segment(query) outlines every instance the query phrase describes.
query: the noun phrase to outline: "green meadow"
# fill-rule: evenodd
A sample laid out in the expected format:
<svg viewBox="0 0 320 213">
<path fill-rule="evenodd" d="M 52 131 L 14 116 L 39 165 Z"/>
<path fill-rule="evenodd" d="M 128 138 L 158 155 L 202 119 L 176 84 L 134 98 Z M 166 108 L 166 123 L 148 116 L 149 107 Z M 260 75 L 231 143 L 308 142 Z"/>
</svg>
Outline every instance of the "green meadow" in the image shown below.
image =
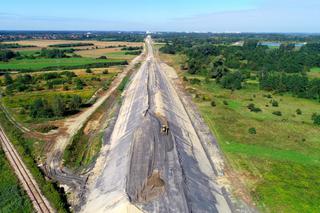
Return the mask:
<svg viewBox="0 0 320 213">
<path fill-rule="evenodd" d="M 206 83 L 203 79 L 199 85 L 187 83 L 187 89 L 194 94 L 194 99 L 204 119 L 217 138 L 222 149 L 231 166 L 239 176 L 239 180 L 247 187 L 252 198 L 259 208 L 267 212 L 315 212 L 320 209 L 320 127 L 313 124 L 311 118 L 312 114 L 320 111 L 320 103 L 316 101 L 297 98 L 290 95 L 279 95 L 259 90 L 257 82 L 252 81 L 246 84 L 243 89 L 231 92 L 230 90 L 223 89 L 212 80 Z M 251 103 L 260 108 L 263 112 L 253 113 L 246 107 Z M 275 100 L 279 102 L 279 107 L 273 107 L 270 101 Z M 249 134 L 249 128 L 255 128 L 256 134 Z M 275 111 L 281 111 L 282 117 L 271 113 Z M 301 116 L 296 113 L 297 109 L 302 111 Z M 185 75 L 190 79 L 198 76 Z M 216 103 L 215 107 L 211 106 L 211 101 Z"/>
<path fill-rule="evenodd" d="M 105 59 L 83 58 L 64 58 L 52 59 L 42 58 L 38 58 L 36 59 L 25 59 L 17 60 L 15 59 L 8 62 L 0 62 L 0 70 L 34 70 L 32 71 L 42 70 L 51 67 L 70 67 L 86 65 L 98 63 L 121 62 L 124 60 L 109 59 Z"/>
</svg>

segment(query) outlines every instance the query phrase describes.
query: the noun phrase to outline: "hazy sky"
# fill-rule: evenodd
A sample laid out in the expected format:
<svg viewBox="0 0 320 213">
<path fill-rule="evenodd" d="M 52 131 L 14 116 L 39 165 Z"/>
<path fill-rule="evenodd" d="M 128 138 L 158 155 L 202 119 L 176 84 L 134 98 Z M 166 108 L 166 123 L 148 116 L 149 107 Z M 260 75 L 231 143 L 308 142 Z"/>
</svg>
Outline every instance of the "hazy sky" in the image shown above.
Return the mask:
<svg viewBox="0 0 320 213">
<path fill-rule="evenodd" d="M 1 2 L 0 7 L 0 30 L 119 30 L 180 31 L 243 32 L 320 32 L 320 0 L 157 0 L 47 0 L 11 0 Z"/>
</svg>

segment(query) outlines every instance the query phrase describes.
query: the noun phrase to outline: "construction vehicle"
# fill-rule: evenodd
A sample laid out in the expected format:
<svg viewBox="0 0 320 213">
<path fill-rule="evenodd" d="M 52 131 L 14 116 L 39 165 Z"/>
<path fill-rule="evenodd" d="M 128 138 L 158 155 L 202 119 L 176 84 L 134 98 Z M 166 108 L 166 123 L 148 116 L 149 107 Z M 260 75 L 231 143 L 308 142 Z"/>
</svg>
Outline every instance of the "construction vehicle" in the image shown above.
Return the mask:
<svg viewBox="0 0 320 213">
<path fill-rule="evenodd" d="M 169 127 L 167 119 L 163 116 L 158 113 L 156 113 L 156 116 L 160 122 L 161 126 L 161 128 L 160 132 L 164 134 L 168 135 Z"/>
</svg>

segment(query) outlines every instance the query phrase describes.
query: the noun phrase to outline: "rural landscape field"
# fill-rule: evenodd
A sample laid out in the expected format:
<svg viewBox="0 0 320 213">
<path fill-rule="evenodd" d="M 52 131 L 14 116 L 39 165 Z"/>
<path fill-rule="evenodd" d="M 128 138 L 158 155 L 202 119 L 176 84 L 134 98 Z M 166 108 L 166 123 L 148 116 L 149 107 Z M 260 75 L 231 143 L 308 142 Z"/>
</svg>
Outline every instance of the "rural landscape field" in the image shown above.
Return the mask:
<svg viewBox="0 0 320 213">
<path fill-rule="evenodd" d="M 315 0 L 258 0 L 218 1 L 214 0 L 184 1 L 130 1 L 102 2 L 97 0 L 70 2 L 63 1 L 25 2 L 14 0 L 2 3 L 0 13 L 0 212 L 47 213 L 61 212 L 98 213 L 276 213 L 320 213 L 320 3 Z"/>
</svg>

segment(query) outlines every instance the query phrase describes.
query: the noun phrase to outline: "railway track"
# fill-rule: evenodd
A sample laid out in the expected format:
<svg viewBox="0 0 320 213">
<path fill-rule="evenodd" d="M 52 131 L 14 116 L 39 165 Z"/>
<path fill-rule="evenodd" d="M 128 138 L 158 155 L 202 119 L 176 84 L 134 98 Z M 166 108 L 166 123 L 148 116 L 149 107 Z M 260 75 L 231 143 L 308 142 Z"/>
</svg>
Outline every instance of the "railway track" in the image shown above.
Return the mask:
<svg viewBox="0 0 320 213">
<path fill-rule="evenodd" d="M 43 213 L 53 213 L 54 211 L 47 200 L 42 194 L 36 182 L 29 171 L 28 170 L 15 149 L 5 134 L 1 126 L 0 127 L 0 139 L 2 147 L 7 157 L 17 176 L 23 187 L 27 193 L 31 200 L 36 212 Z"/>
</svg>

